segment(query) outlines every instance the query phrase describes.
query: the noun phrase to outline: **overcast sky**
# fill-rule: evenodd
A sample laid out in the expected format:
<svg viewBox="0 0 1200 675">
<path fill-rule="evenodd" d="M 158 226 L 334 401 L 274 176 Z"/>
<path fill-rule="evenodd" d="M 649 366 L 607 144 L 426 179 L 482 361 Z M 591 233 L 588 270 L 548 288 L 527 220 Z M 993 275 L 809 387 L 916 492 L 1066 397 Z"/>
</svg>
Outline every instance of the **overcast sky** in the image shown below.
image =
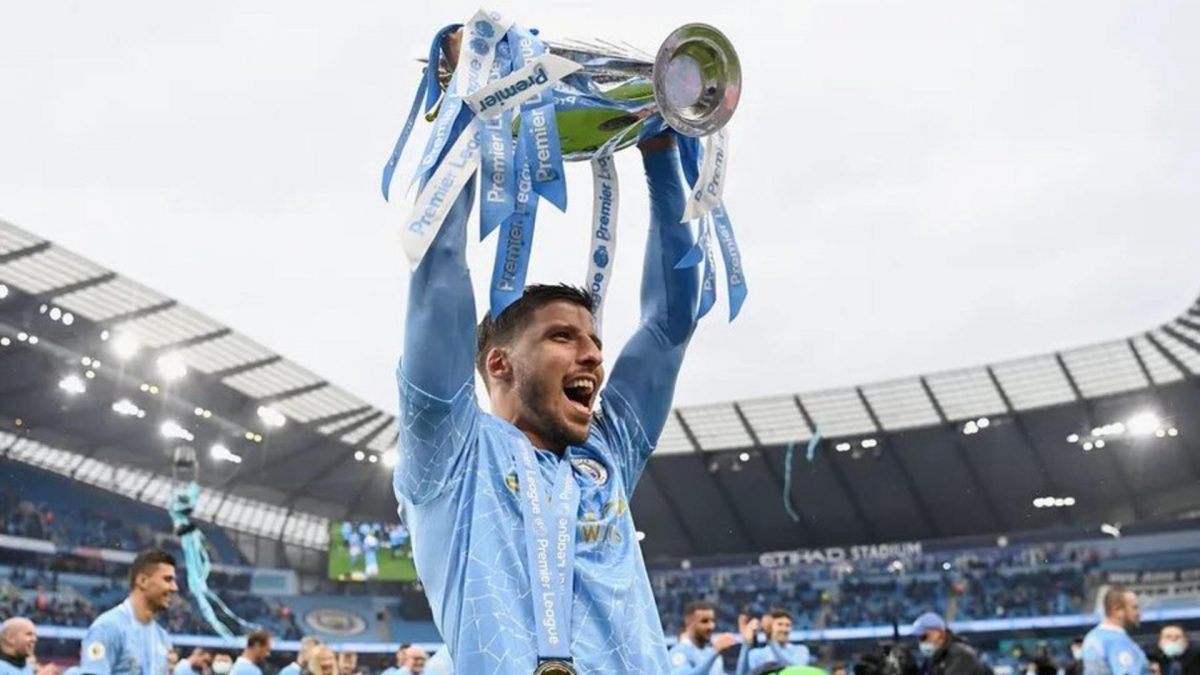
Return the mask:
<svg viewBox="0 0 1200 675">
<path fill-rule="evenodd" d="M 739 320 L 728 325 L 724 300 L 700 326 L 675 401 L 689 404 L 828 388 L 1024 356 L 1138 333 L 1175 315 L 1200 294 L 1200 39 L 1200 4 L 1186 0 L 1154 2 L 863 2 L 832 0 L 770 3 L 620 0 L 586 3 L 513 1 L 495 7 L 550 36 L 621 38 L 652 51 L 676 25 L 709 21 L 726 32 L 741 53 L 745 84 L 741 106 L 733 120 L 727 199 L 741 245 L 751 294 Z M 393 367 L 401 343 L 408 276 L 398 234 L 410 200 L 381 201 L 378 177 L 411 99 L 420 69 L 411 57 L 442 24 L 465 20 L 478 6 L 468 2 L 62 2 L 51 0 L 0 5 L 0 216 L 197 308 L 387 410 L 394 409 Z M 617 346 L 633 329 L 648 207 L 636 151 L 621 154 L 622 195 L 617 273 L 606 312 L 606 342 Z M 544 205 L 538 221 L 531 281 L 578 281 L 584 276 L 591 187 L 586 165 L 572 165 L 568 178 L 571 207 L 565 216 Z M 475 247 L 470 256 L 482 308 L 495 238 Z M 412 156 L 397 176 L 411 176 Z"/>
</svg>

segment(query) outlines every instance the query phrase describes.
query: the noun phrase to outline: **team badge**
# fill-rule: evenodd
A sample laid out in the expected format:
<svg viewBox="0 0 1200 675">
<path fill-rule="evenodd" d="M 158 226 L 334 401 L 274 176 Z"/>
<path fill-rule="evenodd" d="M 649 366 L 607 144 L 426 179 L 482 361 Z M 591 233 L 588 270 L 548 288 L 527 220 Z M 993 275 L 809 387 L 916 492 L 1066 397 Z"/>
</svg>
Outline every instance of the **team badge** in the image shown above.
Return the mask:
<svg viewBox="0 0 1200 675">
<path fill-rule="evenodd" d="M 598 461 L 591 458 L 575 458 L 571 460 L 573 466 L 581 472 L 587 475 L 598 485 L 603 485 L 607 483 L 609 477 L 607 469 Z"/>
<path fill-rule="evenodd" d="M 1118 656 L 1118 661 L 1122 667 L 1127 667 L 1132 666 L 1134 661 L 1133 654 L 1129 651 L 1122 651 Z"/>
<path fill-rule="evenodd" d="M 686 656 L 681 652 L 676 652 L 672 657 L 672 666 L 676 667 L 684 665 L 686 661 Z"/>
<path fill-rule="evenodd" d="M 104 658 L 106 653 L 104 645 L 99 642 L 94 642 L 87 646 L 88 657 L 92 660 L 99 660 Z"/>
<path fill-rule="evenodd" d="M 519 485 L 516 473 L 510 473 L 505 476 L 504 481 L 507 488 L 515 494 L 519 494 Z"/>
</svg>

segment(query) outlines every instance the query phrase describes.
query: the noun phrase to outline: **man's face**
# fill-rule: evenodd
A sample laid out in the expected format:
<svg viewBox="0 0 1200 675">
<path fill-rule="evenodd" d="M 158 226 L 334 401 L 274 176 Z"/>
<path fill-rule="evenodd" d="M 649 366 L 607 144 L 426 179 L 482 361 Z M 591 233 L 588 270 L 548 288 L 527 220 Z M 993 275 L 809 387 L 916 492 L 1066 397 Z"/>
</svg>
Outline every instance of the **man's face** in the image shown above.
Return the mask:
<svg viewBox="0 0 1200 675">
<path fill-rule="evenodd" d="M 567 301 L 553 301 L 535 310 L 527 323 L 506 350 L 513 394 L 517 399 L 516 409 L 526 428 L 554 449 L 583 443 L 587 438 L 593 405 L 604 378 L 601 345 L 595 334 L 592 316 L 585 307 Z"/>
<path fill-rule="evenodd" d="M 18 619 L 10 622 L 4 634 L 0 639 L 16 658 L 30 658 L 34 653 L 37 640 L 36 629 L 32 622 L 24 619 Z"/>
<path fill-rule="evenodd" d="M 254 657 L 255 662 L 261 662 L 266 660 L 270 655 L 272 648 L 272 642 L 269 640 L 263 644 L 256 647 L 256 651 Z"/>
<path fill-rule="evenodd" d="M 328 650 L 322 650 L 319 654 L 316 660 L 317 670 L 323 675 L 334 675 L 337 670 L 337 660 L 333 652 Z"/>
<path fill-rule="evenodd" d="M 715 629 L 715 612 L 711 609 L 701 609 L 694 612 L 688 625 L 688 629 L 694 640 L 701 644 L 706 644 L 710 639 Z"/>
<path fill-rule="evenodd" d="M 162 612 L 169 608 L 171 601 L 178 590 L 175 573 L 175 567 L 165 563 L 159 563 L 137 577 L 136 585 L 148 602 L 152 610 L 156 612 Z"/>
<path fill-rule="evenodd" d="M 407 655 L 407 667 L 413 675 L 418 675 L 423 672 L 428 658 L 426 652 L 418 646 L 410 649 Z"/>
<path fill-rule="evenodd" d="M 1140 624 L 1140 604 L 1136 594 L 1128 591 L 1125 595 L 1125 602 L 1122 610 L 1119 611 L 1118 616 L 1121 625 L 1127 630 L 1131 630 L 1137 628 Z"/>
<path fill-rule="evenodd" d="M 179 655 L 176 650 L 169 651 L 167 657 L 169 666 L 172 670 L 179 660 Z"/>
<path fill-rule="evenodd" d="M 786 642 L 790 639 L 790 635 L 793 625 L 792 619 L 785 617 L 780 617 L 773 620 L 771 628 L 771 639 L 776 642 Z"/>
<path fill-rule="evenodd" d="M 340 655 L 339 664 L 340 672 L 344 675 L 348 675 L 355 671 L 357 663 L 357 654 L 350 652 L 344 652 Z"/>
</svg>

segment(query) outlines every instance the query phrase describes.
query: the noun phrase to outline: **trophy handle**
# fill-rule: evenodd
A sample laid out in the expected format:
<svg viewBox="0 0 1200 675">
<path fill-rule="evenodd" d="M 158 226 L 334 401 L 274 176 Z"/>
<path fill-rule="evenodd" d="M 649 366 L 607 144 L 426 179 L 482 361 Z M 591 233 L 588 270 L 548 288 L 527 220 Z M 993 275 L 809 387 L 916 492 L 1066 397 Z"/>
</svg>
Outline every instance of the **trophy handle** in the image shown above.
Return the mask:
<svg viewBox="0 0 1200 675">
<path fill-rule="evenodd" d="M 653 84 L 657 106 L 667 124 L 677 131 L 688 136 L 702 137 L 716 132 L 728 123 L 738 104 L 742 82 L 739 57 L 727 37 L 716 28 L 706 24 L 694 23 L 682 26 L 671 33 L 659 49 L 653 68 Z"/>
</svg>

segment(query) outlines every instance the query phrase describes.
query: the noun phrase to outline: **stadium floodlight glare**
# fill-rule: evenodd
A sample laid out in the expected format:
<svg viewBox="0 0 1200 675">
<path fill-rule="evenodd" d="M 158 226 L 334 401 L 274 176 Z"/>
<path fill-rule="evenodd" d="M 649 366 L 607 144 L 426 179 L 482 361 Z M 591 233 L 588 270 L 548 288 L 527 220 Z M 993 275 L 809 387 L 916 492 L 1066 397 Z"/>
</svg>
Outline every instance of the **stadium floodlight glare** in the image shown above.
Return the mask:
<svg viewBox="0 0 1200 675">
<path fill-rule="evenodd" d="M 39 340 L 39 338 L 35 335 L 30 335 L 28 338 L 28 342 L 30 345 L 34 345 L 38 344 Z"/>
<path fill-rule="evenodd" d="M 747 452 L 743 452 L 739 454 L 739 460 L 743 462 L 748 462 L 750 459 L 750 454 Z"/>
<path fill-rule="evenodd" d="M 354 460 L 362 462 L 365 458 L 365 453 L 360 450 L 354 452 Z"/>
<path fill-rule="evenodd" d="M 238 464 L 242 463 L 242 457 L 234 453 L 222 444 L 216 442 L 210 449 L 210 457 L 216 461 L 224 461 Z"/>
<path fill-rule="evenodd" d="M 398 454 L 396 450 L 391 450 L 381 455 L 381 462 L 384 467 L 390 469 L 395 467 L 398 462 Z"/>
<path fill-rule="evenodd" d="M 60 380 L 59 387 L 69 394 L 74 395 L 82 394 L 86 392 L 86 386 L 82 378 L 75 375 L 69 375 Z"/>
<path fill-rule="evenodd" d="M 965 435 L 972 435 L 978 433 L 979 429 L 977 422 L 972 420 L 967 422 L 963 427 L 962 432 Z"/>
<path fill-rule="evenodd" d="M 73 314 L 70 312 L 64 312 L 61 320 L 64 325 L 69 326 L 73 324 L 75 319 Z"/>
<path fill-rule="evenodd" d="M 1075 506 L 1076 502 L 1075 498 L 1071 497 L 1067 497 L 1063 499 L 1063 505 L 1070 507 Z"/>
<path fill-rule="evenodd" d="M 865 449 L 871 449 L 877 447 L 878 443 L 876 439 L 870 438 L 865 439 L 861 442 L 861 446 Z"/>
<path fill-rule="evenodd" d="M 1079 435 L 1074 433 L 1069 435 L 1066 439 L 1068 443 L 1073 443 L 1071 444 L 1077 443 L 1080 439 Z"/>
<path fill-rule="evenodd" d="M 124 416 L 129 416 L 144 417 L 145 412 L 132 402 L 127 399 L 122 399 L 112 404 L 112 410 L 117 413 Z"/>
<path fill-rule="evenodd" d="M 123 332 L 115 335 L 111 343 L 114 354 L 119 358 L 123 360 L 128 360 L 138 353 L 141 347 L 141 343 L 132 333 Z"/>
<path fill-rule="evenodd" d="M 990 427 L 990 419 L 986 417 L 981 417 L 983 418 L 978 419 L 976 423 L 979 429 L 984 429 Z"/>
<path fill-rule="evenodd" d="M 1160 427 L 1160 421 L 1157 415 L 1152 412 L 1144 411 L 1136 414 L 1129 419 L 1127 423 L 1128 428 L 1132 434 L 1139 436 L 1145 436 L 1153 433 Z"/>
<path fill-rule="evenodd" d="M 0 346 L 4 346 L 6 347 L 10 345 L 11 344 L 11 340 L 7 337 L 0 337 Z"/>
<path fill-rule="evenodd" d="M 101 341 L 108 341 L 110 337 L 110 332 L 107 330 L 102 330 L 100 334 L 100 337 Z"/>
<path fill-rule="evenodd" d="M 194 435 L 188 430 L 183 427 L 173 420 L 167 420 L 161 424 L 160 431 L 163 436 L 170 439 L 177 439 L 184 440 L 189 442 L 194 440 Z"/>
<path fill-rule="evenodd" d="M 57 307 L 52 307 L 49 311 L 48 315 L 51 320 L 58 321 L 62 318 L 62 310 Z"/>
<path fill-rule="evenodd" d="M 1121 534 L 1119 526 L 1113 524 L 1103 523 L 1100 528 L 1101 533 L 1106 534 L 1114 538 L 1120 538 Z"/>
<path fill-rule="evenodd" d="M 42 314 L 46 314 L 49 306 L 46 304 L 42 304 L 39 308 L 39 313 Z"/>
<path fill-rule="evenodd" d="M 158 358 L 156 363 L 158 371 L 163 378 L 168 382 L 176 381 L 186 376 L 188 372 L 187 366 L 179 356 L 175 354 L 166 354 Z"/>
<path fill-rule="evenodd" d="M 850 443 L 843 442 L 836 444 L 835 448 L 837 452 L 845 452 L 850 451 L 851 447 Z"/>
<path fill-rule="evenodd" d="M 18 341 L 25 342 L 28 340 L 29 336 L 26 332 L 22 331 L 17 333 L 17 337 Z"/>
<path fill-rule="evenodd" d="M 638 530 L 637 532 L 636 530 L 636 538 L 638 542 L 643 541 L 646 537 L 646 533 L 643 531 Z"/>
<path fill-rule="evenodd" d="M 267 426 L 277 428 L 284 426 L 286 422 L 286 418 L 282 413 L 275 409 L 268 406 L 258 406 L 257 413 L 260 418 Z"/>
<path fill-rule="evenodd" d="M 1083 450 L 1086 451 L 1091 451 L 1095 445 L 1091 442 L 1084 442 L 1082 445 Z"/>
<path fill-rule="evenodd" d="M 1094 447 L 1098 449 L 1101 449 L 1105 447 L 1106 443 L 1103 439 L 1099 439 L 1094 442 Z"/>
<path fill-rule="evenodd" d="M 371 463 L 377 463 L 378 461 L 378 456 L 374 454 L 370 454 L 369 456 L 368 454 L 368 461 Z"/>
<path fill-rule="evenodd" d="M 4 284 L 0 283 L 0 300 L 7 298 L 9 294 L 9 288 Z"/>
<path fill-rule="evenodd" d="M 1171 437 L 1175 437 L 1178 436 L 1178 430 L 1174 427 L 1172 427 L 1167 429 L 1167 435 Z"/>
</svg>

